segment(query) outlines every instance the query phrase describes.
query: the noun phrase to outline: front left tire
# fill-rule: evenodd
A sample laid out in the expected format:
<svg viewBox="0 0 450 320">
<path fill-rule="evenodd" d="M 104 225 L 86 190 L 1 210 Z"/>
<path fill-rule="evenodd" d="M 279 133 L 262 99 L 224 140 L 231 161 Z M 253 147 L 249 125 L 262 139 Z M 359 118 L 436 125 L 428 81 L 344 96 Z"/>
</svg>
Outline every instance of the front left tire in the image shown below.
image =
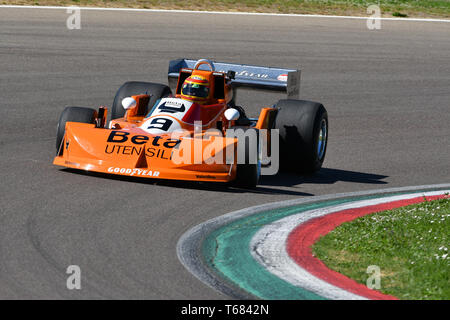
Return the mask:
<svg viewBox="0 0 450 320">
<path fill-rule="evenodd" d="M 70 106 L 72 107 L 66 107 L 61 114 L 58 123 L 57 127 L 56 142 L 56 150 L 57 154 L 58 154 L 65 132 L 66 122 L 94 123 L 95 123 L 95 118 L 96 110 L 90 108 L 80 107 L 76 107 Z"/>
</svg>

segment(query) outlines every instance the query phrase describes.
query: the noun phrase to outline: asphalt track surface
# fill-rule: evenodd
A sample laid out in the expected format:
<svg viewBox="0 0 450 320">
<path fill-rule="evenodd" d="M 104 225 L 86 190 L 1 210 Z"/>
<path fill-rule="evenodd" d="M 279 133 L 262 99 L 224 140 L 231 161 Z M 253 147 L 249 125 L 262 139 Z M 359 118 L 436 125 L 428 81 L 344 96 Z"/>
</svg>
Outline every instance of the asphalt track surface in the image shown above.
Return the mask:
<svg viewBox="0 0 450 320">
<path fill-rule="evenodd" d="M 0 299 L 30 298 L 34 299 L 87 298 L 216 299 L 227 298 L 199 281 L 180 265 L 176 253 L 176 242 L 186 230 L 204 221 L 225 213 L 258 204 L 317 195 L 392 187 L 450 182 L 450 23 L 382 21 L 382 30 L 369 31 L 364 20 L 198 14 L 125 12 L 82 12 L 82 30 L 67 30 L 65 10 L 37 10 L 0 8 L 0 172 Z M 111 105 L 117 87 L 127 80 L 143 80 L 166 83 L 168 60 L 181 57 L 203 58 L 247 64 L 268 65 L 302 69 L 301 98 L 323 102 L 329 112 L 330 135 L 326 161 L 319 175 L 308 177 L 285 175 L 264 177 L 256 190 L 248 191 L 194 183 L 127 180 L 58 169 L 51 163 L 54 155 L 56 123 L 60 113 L 66 105 L 92 106 Z M 269 106 L 278 99 L 278 95 L 241 92 L 238 101 L 255 117 L 260 107 Z M 82 272 L 82 290 L 66 290 L 66 267 L 73 264 L 80 265 Z"/>
</svg>

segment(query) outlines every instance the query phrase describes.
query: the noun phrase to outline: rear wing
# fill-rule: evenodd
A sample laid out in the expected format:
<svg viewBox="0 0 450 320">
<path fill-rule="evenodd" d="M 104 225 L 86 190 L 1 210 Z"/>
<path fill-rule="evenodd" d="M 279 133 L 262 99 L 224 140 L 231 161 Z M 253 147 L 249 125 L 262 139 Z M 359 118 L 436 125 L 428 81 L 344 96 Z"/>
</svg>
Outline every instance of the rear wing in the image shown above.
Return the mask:
<svg viewBox="0 0 450 320">
<path fill-rule="evenodd" d="M 211 62 L 216 72 L 221 72 L 228 73 L 228 71 L 235 71 L 235 78 L 231 80 L 233 88 L 237 88 L 242 87 L 261 90 L 285 92 L 288 98 L 298 99 L 300 88 L 300 70 L 257 66 L 250 65 L 234 64 L 219 62 Z M 169 65 L 168 76 L 169 85 L 172 89 L 176 88 L 181 69 L 186 68 L 193 69 L 198 60 L 180 59 L 170 61 Z M 209 70 L 207 66 L 202 65 L 199 69 Z"/>
</svg>

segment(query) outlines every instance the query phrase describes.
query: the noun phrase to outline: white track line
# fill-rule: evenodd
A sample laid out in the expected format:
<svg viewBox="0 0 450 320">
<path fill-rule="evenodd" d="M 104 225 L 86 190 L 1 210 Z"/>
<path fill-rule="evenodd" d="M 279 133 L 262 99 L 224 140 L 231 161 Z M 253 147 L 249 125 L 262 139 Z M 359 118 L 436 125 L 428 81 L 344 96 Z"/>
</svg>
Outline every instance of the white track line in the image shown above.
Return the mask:
<svg viewBox="0 0 450 320">
<path fill-rule="evenodd" d="M 413 22 L 439 22 L 450 23 L 450 19 L 415 18 L 387 18 L 389 17 L 374 18 L 370 16 L 343 16 L 325 15 L 303 14 L 293 14 L 271 13 L 245 12 L 219 11 L 182 10 L 156 9 L 123 8 L 88 7 L 77 7 L 82 10 L 99 11 L 120 11 L 137 12 L 170 13 L 204 14 L 238 15 L 261 16 L 291 17 L 320 18 L 345 19 L 356 19 L 365 20 L 369 19 L 376 20 L 394 21 Z M 52 6 L 8 5 L 0 5 L 0 8 L 29 9 L 71 9 L 74 7 Z"/>
<path fill-rule="evenodd" d="M 313 275 L 298 265 L 288 254 L 286 248 L 287 239 L 290 233 L 298 226 L 314 218 L 326 215 L 331 213 L 353 208 L 358 208 L 385 203 L 401 200 L 416 198 L 424 195 L 429 196 L 445 194 L 450 192 L 450 190 L 444 190 L 433 192 L 417 193 L 395 196 L 366 200 L 360 201 L 308 211 L 288 216 L 263 227 L 255 234 L 250 243 L 250 250 L 253 257 L 267 270 L 278 277 L 296 286 L 304 288 L 326 298 L 336 300 L 367 299 L 358 295 L 352 293 L 330 284 L 323 280 Z"/>
</svg>

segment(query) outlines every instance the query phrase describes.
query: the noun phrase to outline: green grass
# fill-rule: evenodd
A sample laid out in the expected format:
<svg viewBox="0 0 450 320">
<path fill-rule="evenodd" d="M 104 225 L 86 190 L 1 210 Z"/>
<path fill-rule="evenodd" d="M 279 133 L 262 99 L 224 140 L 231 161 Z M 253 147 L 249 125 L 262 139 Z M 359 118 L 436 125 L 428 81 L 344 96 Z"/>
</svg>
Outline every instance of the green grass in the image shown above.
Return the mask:
<svg viewBox="0 0 450 320">
<path fill-rule="evenodd" d="M 166 0 L 132 0 L 130 1 L 120 0 L 16 0 L 8 1 L 0 0 L 0 4 L 69 5 L 115 7 L 154 8 L 207 10 L 240 11 L 291 13 L 324 14 L 347 15 L 361 15 L 368 16 L 367 9 L 368 5 L 378 4 L 384 16 L 433 17 L 450 17 L 450 0 L 332 0 L 200 0 L 196 1 Z"/>
<path fill-rule="evenodd" d="M 395 17 L 406 17 L 409 15 L 405 14 L 399 12 L 395 12 L 391 14 Z"/>
<path fill-rule="evenodd" d="M 444 199 L 426 202 L 393 210 L 368 215 L 341 225 L 314 244 L 313 253 L 329 267 L 361 283 L 366 284 L 367 279 L 370 275 L 366 273 L 367 267 L 371 265 L 378 265 L 381 270 L 381 292 L 395 296 L 401 299 L 450 299 L 450 197 Z"/>
</svg>

